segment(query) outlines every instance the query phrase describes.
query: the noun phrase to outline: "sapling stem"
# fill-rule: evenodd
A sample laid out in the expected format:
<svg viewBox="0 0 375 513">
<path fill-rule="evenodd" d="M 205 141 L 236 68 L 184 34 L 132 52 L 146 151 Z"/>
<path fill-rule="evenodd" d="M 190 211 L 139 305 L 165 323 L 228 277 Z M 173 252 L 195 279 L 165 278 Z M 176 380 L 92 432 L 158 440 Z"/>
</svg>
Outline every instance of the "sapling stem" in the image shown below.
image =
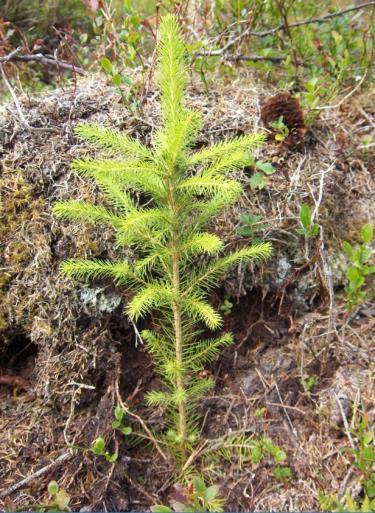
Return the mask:
<svg viewBox="0 0 375 513">
<path fill-rule="evenodd" d="M 176 227 L 178 214 L 175 195 L 175 183 L 176 177 L 173 171 L 169 183 L 169 195 L 168 204 L 169 208 L 173 214 L 173 225 L 171 233 L 172 265 L 172 282 L 174 298 L 172 305 L 174 323 L 175 341 L 175 355 L 177 366 L 177 370 L 176 385 L 180 399 L 178 405 L 178 428 L 181 441 L 181 446 L 183 446 L 186 440 L 187 431 L 186 420 L 186 407 L 184 397 L 183 355 L 183 346 L 182 327 L 180 297 L 180 260 L 179 235 Z"/>
<path fill-rule="evenodd" d="M 181 444 L 183 445 L 186 439 L 186 409 L 184 397 L 183 361 L 183 340 L 182 333 L 181 310 L 180 305 L 178 300 L 175 300 L 173 304 L 174 327 L 175 333 L 175 349 L 176 361 L 178 369 L 176 383 L 178 392 L 181 397 L 178 404 L 179 416 L 179 433 L 181 440 Z M 179 258 L 178 250 L 175 246 L 173 249 L 173 285 L 175 297 L 178 298 L 180 294 Z M 177 237 L 175 233 L 173 237 L 174 244 L 172 244 L 177 246 Z"/>
</svg>

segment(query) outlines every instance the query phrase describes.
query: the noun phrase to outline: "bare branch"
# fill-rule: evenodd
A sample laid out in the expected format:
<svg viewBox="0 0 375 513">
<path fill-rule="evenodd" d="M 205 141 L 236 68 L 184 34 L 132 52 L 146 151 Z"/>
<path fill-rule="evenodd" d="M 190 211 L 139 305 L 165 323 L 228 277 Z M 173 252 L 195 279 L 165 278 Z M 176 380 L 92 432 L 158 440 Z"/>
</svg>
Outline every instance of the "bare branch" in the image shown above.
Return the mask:
<svg viewBox="0 0 375 513">
<path fill-rule="evenodd" d="M 371 1 L 363 3 L 359 5 L 350 7 L 337 12 L 328 14 L 321 17 L 304 20 L 292 23 L 289 24 L 289 28 L 292 28 L 314 23 L 323 23 L 328 21 L 333 18 L 346 14 L 350 12 L 360 10 L 369 7 L 375 7 L 375 0 L 371 0 Z M 272 34 L 278 31 L 286 28 L 284 22 L 278 26 L 268 31 L 257 33 L 249 33 L 252 35 L 260 37 L 264 37 Z"/>
<path fill-rule="evenodd" d="M 234 54 L 230 54 L 224 53 L 220 50 L 215 50 L 213 51 L 201 51 L 194 54 L 195 57 L 220 56 L 225 60 L 230 61 L 251 61 L 255 62 L 264 61 L 268 61 L 276 63 L 279 63 L 286 59 L 286 56 L 262 56 L 256 55 Z"/>
<path fill-rule="evenodd" d="M 260 37 L 261 38 L 274 34 L 279 31 L 287 28 L 284 22 L 275 27 L 266 31 L 259 32 L 253 31 L 250 27 L 234 38 L 230 40 L 221 48 L 217 50 L 197 52 L 193 55 L 198 57 L 211 56 L 222 56 L 222 59 L 236 61 L 234 60 L 255 61 L 268 60 L 274 62 L 282 62 L 286 57 L 249 56 L 243 55 L 226 54 L 227 51 L 243 39 L 248 36 Z M 371 1 L 343 9 L 334 13 L 327 14 L 320 17 L 307 19 L 287 24 L 289 29 L 315 23 L 324 23 L 333 18 L 344 15 L 350 12 L 356 11 L 370 7 L 375 7 L 375 0 L 371 0 Z"/>
<path fill-rule="evenodd" d="M 72 457 L 72 451 L 61 454 L 56 460 L 38 470 L 29 476 L 25 478 L 6 489 L 0 491 L 0 498 L 6 497 L 19 489 L 24 487 L 34 480 L 45 474 L 51 470 L 56 468 L 58 466 Z"/>
<path fill-rule="evenodd" d="M 58 59 L 51 55 L 45 55 L 40 53 L 36 54 L 19 55 L 20 49 L 19 47 L 6 56 L 0 58 L 0 63 L 15 62 L 38 62 L 46 66 L 54 66 L 60 69 L 68 70 L 81 75 L 85 75 L 86 73 L 84 69 L 73 64 L 69 64 L 68 62 Z"/>
<path fill-rule="evenodd" d="M 0 60 L 0 74 L 2 78 L 12 97 L 14 103 L 21 123 L 26 129 L 31 131 L 50 132 L 57 133 L 61 131 L 55 128 L 47 127 L 44 128 L 40 127 L 33 127 L 29 124 L 22 111 L 21 106 L 16 94 L 9 81 L 4 70 L 3 66 Z"/>
<path fill-rule="evenodd" d="M 24 116 L 17 97 L 7 78 L 7 77 L 1 62 L 0 63 L 0 73 L 4 82 L 8 89 L 11 95 L 17 110 L 20 119 L 22 123 L 26 128 L 31 129 L 31 128 L 28 122 Z"/>
</svg>

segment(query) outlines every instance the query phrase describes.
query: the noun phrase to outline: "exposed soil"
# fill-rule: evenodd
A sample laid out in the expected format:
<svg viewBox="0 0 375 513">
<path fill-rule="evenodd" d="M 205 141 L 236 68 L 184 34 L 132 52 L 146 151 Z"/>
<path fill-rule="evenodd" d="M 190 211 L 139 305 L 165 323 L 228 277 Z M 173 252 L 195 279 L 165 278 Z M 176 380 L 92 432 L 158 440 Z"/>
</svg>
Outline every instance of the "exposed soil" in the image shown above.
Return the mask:
<svg viewBox="0 0 375 513">
<path fill-rule="evenodd" d="M 57 268 L 62 259 L 73 256 L 113 258 L 113 235 L 92 227 L 84 230 L 52 219 L 51 204 L 65 197 L 92 198 L 99 204 L 104 200 L 93 185 L 72 177 L 68 166 L 72 158 L 88 153 L 73 137 L 72 130 L 77 121 L 87 120 L 121 128 L 147 142 L 159 118 L 152 89 L 144 98 L 142 117 L 128 115 L 110 86 L 94 78 L 62 91 L 23 100 L 21 104 L 31 126 L 53 130 L 25 132 L 12 105 L 5 106 L 1 120 L 0 150 L 3 158 L 0 185 L 4 201 L 1 212 L 5 227 L 0 230 L 1 257 L 0 306 L 0 428 L 3 442 L 0 449 L 0 504 L 8 509 L 46 501 L 48 481 L 55 480 L 70 494 L 72 511 L 146 511 L 152 503 L 166 501 L 170 487 L 171 467 L 150 445 L 117 435 L 112 428 L 113 410 L 121 397 L 154 431 L 163 430 L 163 411 L 145 407 L 143 394 L 160 386 L 151 361 L 135 330 L 122 314 L 128 295 L 102 280 L 90 285 L 62 279 Z M 340 247 L 342 239 L 355 241 L 360 224 L 374 217 L 374 154 L 360 149 L 360 138 L 375 131 L 361 110 L 372 116 L 371 98 L 365 95 L 328 113 L 307 133 L 301 147 L 283 149 L 271 143 L 256 157 L 273 163 L 278 170 L 264 190 L 254 194 L 248 186 L 241 204 L 215 221 L 214 229 L 225 238 L 229 249 L 249 242 L 235 233 L 241 212 L 262 214 L 268 223 L 258 236 L 273 241 L 274 257 L 261 266 L 235 269 L 228 274 L 212 301 L 218 308 L 228 296 L 234 306 L 225 319 L 225 329 L 234 333 L 235 341 L 206 372 L 216 377 L 216 389 L 202 401 L 203 437 L 214 439 L 234 430 L 256 436 L 269 435 L 287 454 L 286 462 L 295 476 L 287 484 L 274 479 L 272 462 L 267 459 L 257 465 L 217 462 L 217 480 L 228 499 L 227 510 L 305 511 L 318 509 L 317 490 L 336 494 L 349 469 L 339 450 L 348 443 L 345 427 L 355 405 L 374 417 L 373 361 L 374 305 L 368 302 L 350 316 L 343 308 L 342 291 L 345 284 L 345 262 Z M 216 83 L 207 96 L 198 83 L 190 89 L 190 102 L 204 112 L 205 125 L 200 144 L 260 128 L 259 96 L 264 93 L 245 75 L 231 85 Z M 306 243 L 297 233 L 299 204 L 306 201 L 317 208 L 322 235 L 319 241 Z M 120 450 L 119 466 L 114 466 L 86 451 L 97 436 L 106 437 L 109 451 Z M 12 486 L 54 461 L 56 465 L 13 491 Z M 346 489 L 355 490 L 359 479 L 355 472 L 347 478 Z M 240 177 L 246 185 L 253 170 L 248 168 Z M 309 391 L 304 384 L 310 376 L 317 380 Z M 23 230 L 15 229 L 19 218 L 23 218 Z M 17 191 L 15 204 L 10 203 L 11 192 Z M 69 445 L 81 447 L 70 452 Z"/>
</svg>

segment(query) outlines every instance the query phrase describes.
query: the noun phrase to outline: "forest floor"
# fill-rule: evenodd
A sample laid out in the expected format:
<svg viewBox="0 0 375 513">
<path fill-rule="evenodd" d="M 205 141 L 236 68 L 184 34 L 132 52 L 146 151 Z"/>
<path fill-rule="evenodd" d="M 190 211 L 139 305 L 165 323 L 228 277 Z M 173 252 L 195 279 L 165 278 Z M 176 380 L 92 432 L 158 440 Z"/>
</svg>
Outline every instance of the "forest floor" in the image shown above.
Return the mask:
<svg viewBox="0 0 375 513">
<path fill-rule="evenodd" d="M 148 143 L 159 120 L 154 89 L 150 88 L 144 95 L 140 112 L 132 115 L 120 102 L 115 90 L 97 76 L 53 92 L 21 99 L 20 107 L 29 127 L 25 127 L 13 103 L 2 108 L 0 119 L 0 150 L 2 165 L 0 177 L 1 207 L 0 352 L 0 508 L 28 510 L 46 501 L 48 481 L 55 480 L 69 494 L 72 511 L 146 511 L 152 504 L 166 502 L 172 468 L 149 445 L 131 445 L 125 437 L 119 438 L 111 426 L 114 408 L 122 399 L 153 429 L 163 429 L 162 411 L 145 407 L 143 394 L 159 385 L 148 354 L 137 337 L 134 327 L 122 314 L 127 294 L 102 281 L 89 285 L 61 278 L 58 266 L 66 257 L 83 256 L 110 258 L 114 255 L 112 234 L 92 227 L 82 228 L 53 219 L 50 209 L 56 200 L 69 197 L 103 199 L 96 187 L 73 176 L 69 167 L 71 158 L 87 154 L 87 148 L 75 140 L 72 129 L 79 121 L 93 121 L 122 129 Z M 241 213 L 263 216 L 256 237 L 272 241 L 275 252 L 269 261 L 253 268 L 239 268 L 227 275 L 211 301 L 219 308 L 228 300 L 233 304 L 225 316 L 225 329 L 235 335 L 235 344 L 225 350 L 207 372 L 216 379 L 216 388 L 201 404 L 203 438 L 217 438 L 231 431 L 261 436 L 265 434 L 285 451 L 292 478 L 278 481 L 270 461 L 217 463 L 216 474 L 228 511 L 308 511 L 320 509 L 317 492 L 360 495 L 359 475 L 342 449 L 350 444 L 362 411 L 372 423 L 375 416 L 373 368 L 375 305 L 368 302 L 348 314 L 343 304 L 346 263 L 341 246 L 343 240 L 357 241 L 360 226 L 374 218 L 375 153 L 363 140 L 374 136 L 375 95 L 365 91 L 323 110 L 297 147 L 268 142 L 255 158 L 272 163 L 276 170 L 263 190 L 254 191 L 249 187 L 250 167 L 239 174 L 246 192 L 240 204 L 215 221 L 214 229 L 224 237 L 230 248 L 250 242 L 237 232 Z M 205 121 L 200 145 L 260 129 L 260 103 L 275 92 L 255 84 L 244 72 L 236 81 L 212 80 L 208 94 L 198 81 L 189 89 L 189 103 L 202 111 Z M 318 238 L 308 240 L 296 233 L 300 204 L 309 203 L 322 230 Z M 111 450 L 120 450 L 119 466 L 109 463 L 86 450 L 99 435 L 105 437 Z"/>
</svg>

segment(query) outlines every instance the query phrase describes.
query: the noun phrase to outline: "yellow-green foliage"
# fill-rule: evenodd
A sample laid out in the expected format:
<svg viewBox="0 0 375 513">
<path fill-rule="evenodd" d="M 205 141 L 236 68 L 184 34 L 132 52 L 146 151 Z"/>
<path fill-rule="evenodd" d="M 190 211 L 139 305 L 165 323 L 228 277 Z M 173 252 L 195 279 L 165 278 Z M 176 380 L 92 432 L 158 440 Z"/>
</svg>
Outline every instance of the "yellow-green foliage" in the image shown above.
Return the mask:
<svg viewBox="0 0 375 513">
<path fill-rule="evenodd" d="M 132 247 L 139 257 L 135 262 L 74 259 L 63 262 L 63 273 L 76 278 L 108 277 L 134 291 L 134 296 L 126 308 L 126 314 L 135 321 L 157 311 L 154 331 L 143 331 L 142 336 L 154 360 L 163 384 L 163 389 L 149 392 L 148 403 L 166 408 L 169 429 L 167 433 L 168 444 L 183 452 L 198 439 L 199 423 L 196 412 L 200 399 L 214 384 L 212 379 L 199 376 L 199 371 L 217 355 L 222 348 L 232 343 L 231 334 L 201 340 L 202 327 L 215 331 L 222 326 L 222 317 L 207 301 L 208 294 L 231 266 L 265 258 L 271 254 L 271 243 L 262 242 L 240 249 L 228 255 L 223 255 L 223 240 L 207 231 L 211 221 L 225 209 L 237 201 L 242 192 L 242 184 L 231 176 L 232 172 L 245 166 L 249 161 L 249 152 L 264 141 L 263 134 L 253 134 L 231 139 L 197 151 L 193 151 L 202 122 L 199 112 L 189 109 L 185 103 L 185 89 L 188 77 L 185 49 L 178 24 L 173 16 L 167 15 L 160 23 L 158 78 L 163 125 L 155 134 L 150 148 L 123 134 L 95 125 L 79 125 L 76 131 L 77 135 L 116 158 L 105 160 L 84 159 L 73 162 L 73 169 L 81 175 L 95 180 L 107 196 L 111 208 L 74 200 L 56 204 L 54 210 L 59 217 L 88 223 L 108 225 L 114 229 L 118 246 Z"/>
</svg>

